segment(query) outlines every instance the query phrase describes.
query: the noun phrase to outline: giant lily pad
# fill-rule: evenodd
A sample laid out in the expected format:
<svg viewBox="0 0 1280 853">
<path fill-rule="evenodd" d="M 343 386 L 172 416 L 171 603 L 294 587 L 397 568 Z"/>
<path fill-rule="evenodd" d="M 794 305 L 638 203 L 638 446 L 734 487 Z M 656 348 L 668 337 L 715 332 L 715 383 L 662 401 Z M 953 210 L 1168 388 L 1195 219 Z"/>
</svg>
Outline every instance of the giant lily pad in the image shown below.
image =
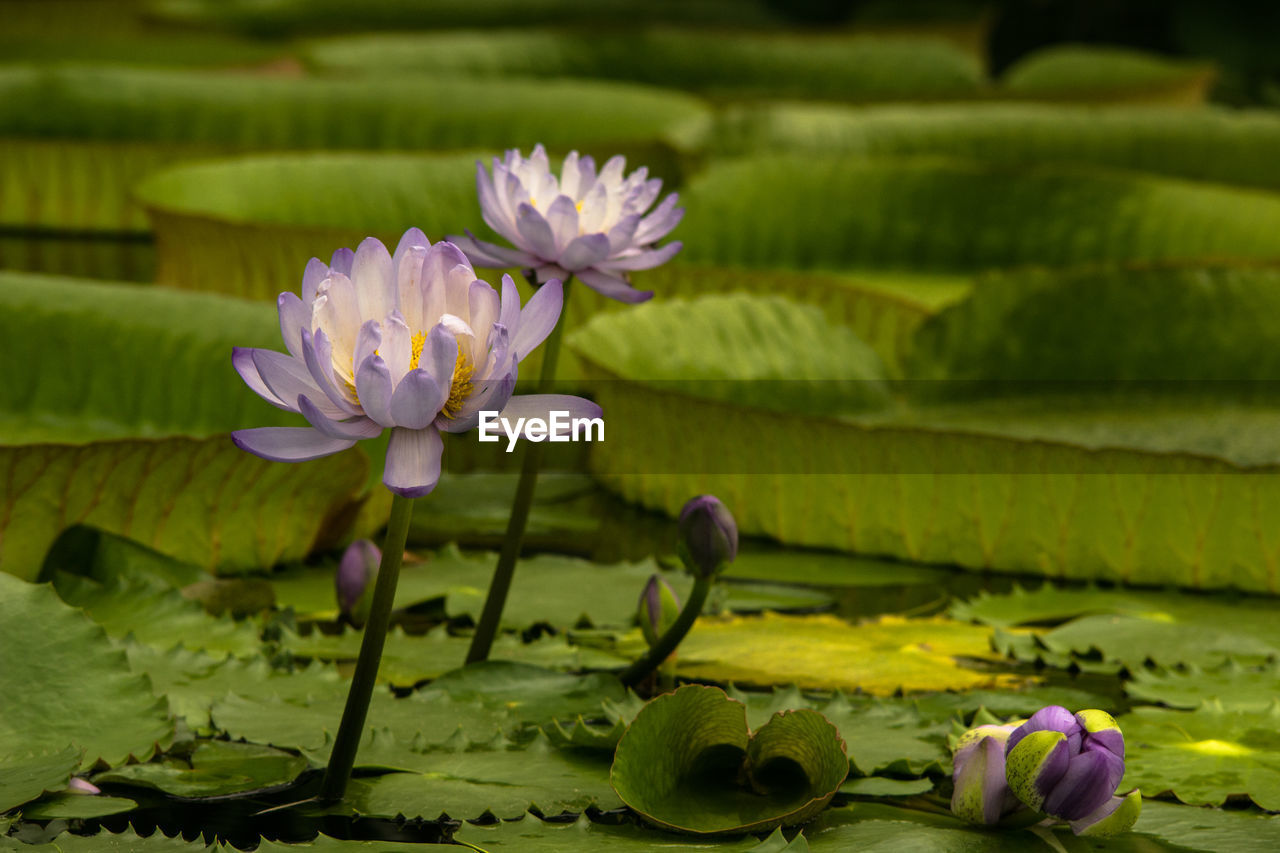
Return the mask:
<svg viewBox="0 0 1280 853">
<path fill-rule="evenodd" d="M 1126 769 L 1122 788 L 1140 787 L 1147 796 L 1170 790 L 1180 801 L 1194 805 L 1220 805 L 1231 795 L 1246 795 L 1265 810 L 1280 811 L 1280 703 L 1274 703 L 1263 711 L 1227 710 L 1215 702 L 1208 702 L 1193 712 L 1154 708 L 1138 708 L 1118 719 L 1126 740 Z"/>
<path fill-rule="evenodd" d="M 33 754 L 18 754 L 0 757 L 0 814 L 39 797 L 44 793 L 62 790 L 81 763 L 81 751 L 73 747 L 68 747 L 62 750 Z"/>
<path fill-rule="evenodd" d="M 148 678 L 132 674 L 124 653 L 114 648 L 103 631 L 81 612 L 63 603 L 49 586 L 32 584 L 0 572 L 0 647 L 4 648 L 5 663 L 0 672 L 0 754 L 57 751 L 71 744 L 83 750 L 82 766 L 91 767 L 100 762 L 116 766 L 132 757 L 146 760 L 173 736 L 173 726 L 164 700 L 155 696 Z"/>
<path fill-rule="evenodd" d="M 257 745 L 214 741 L 201 741 L 187 758 L 168 758 L 162 762 L 130 765 L 114 769 L 94 777 L 94 783 L 116 783 L 156 789 L 178 797 L 210 797 L 267 787 L 291 781 L 309 766 L 305 759 L 287 752 Z"/>
<path fill-rule="evenodd" d="M 1011 97 L 1071 100 L 1112 100 L 1197 105 L 1204 101 L 1215 74 L 1214 66 L 1201 62 L 1172 60 L 1158 55 L 1118 47 L 1091 45 L 1056 45 L 1029 54 L 1010 67 L 1001 78 L 1003 89 Z"/>
<path fill-rule="evenodd" d="M 1224 664 L 1208 669 L 1193 665 L 1181 670 L 1137 670 L 1125 685 L 1126 694 L 1148 702 L 1158 702 L 1179 709 L 1194 709 L 1207 700 L 1215 701 L 1227 710 L 1263 711 L 1280 699 L 1280 662 L 1272 661 L 1258 667 L 1246 667 L 1231 659 Z"/>
<path fill-rule="evenodd" d="M 225 434 L 238 427 L 292 423 L 246 388 L 230 365 L 231 346 L 271 345 L 278 337 L 278 321 L 272 309 L 227 298 L 9 273 L 0 278 L 0 360 L 21 365 L 0 390 L 0 570 L 34 579 L 50 546 L 65 529 L 80 523 L 136 540 L 157 551 L 206 568 L 245 570 L 303 557 L 323 536 L 342 536 L 365 488 L 369 464 L 359 449 L 301 465 L 272 464 L 237 449 Z M 94 358 L 83 358 L 83 341 L 94 341 Z"/>
<path fill-rule="evenodd" d="M 757 831 L 808 821 L 825 806 L 849 772 L 845 746 L 836 729 L 817 712 L 803 710 L 780 712 L 752 733 L 747 727 L 746 708 L 717 689 L 690 685 L 651 701 L 632 722 L 618 746 L 610 776 L 622 800 L 649 821 L 661 827 L 699 834 Z"/>
</svg>

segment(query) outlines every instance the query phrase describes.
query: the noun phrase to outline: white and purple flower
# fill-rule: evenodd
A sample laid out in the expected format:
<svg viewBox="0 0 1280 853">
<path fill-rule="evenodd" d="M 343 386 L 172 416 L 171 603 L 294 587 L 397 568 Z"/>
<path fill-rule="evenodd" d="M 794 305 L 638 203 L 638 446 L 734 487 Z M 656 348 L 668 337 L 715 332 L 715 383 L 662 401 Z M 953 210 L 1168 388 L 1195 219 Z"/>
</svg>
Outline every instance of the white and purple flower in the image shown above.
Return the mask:
<svg viewBox="0 0 1280 853">
<path fill-rule="evenodd" d="M 649 179 L 643 167 L 624 177 L 625 159 L 619 155 L 608 160 L 598 174 L 593 159 L 573 151 L 565 158 L 559 180 L 551 171 L 546 152 L 540 143 L 526 159 L 515 149 L 506 152 L 505 161 L 493 158 L 492 175 L 477 161 L 477 185 L 483 220 L 516 248 L 507 248 L 476 239 L 473 235 L 448 238 L 460 246 L 476 266 L 533 268 L 538 283 L 575 274 L 585 285 L 610 298 L 627 303 L 645 302 L 653 293 L 633 289 L 627 279 L 627 272 L 653 268 L 672 258 L 683 245 L 676 241 L 655 249 L 654 244 L 668 234 L 681 220 L 684 210 L 676 207 L 677 195 L 672 193 L 646 215 L 661 191 L 662 179 Z"/>
<path fill-rule="evenodd" d="M 587 400 L 563 395 L 512 396 L 520 361 L 544 340 L 559 319 L 563 296 L 560 281 L 547 281 L 523 308 L 511 277 L 503 275 L 501 297 L 488 283 L 478 280 L 463 251 L 447 241 L 431 245 L 418 228 L 405 233 L 393 257 L 378 239 L 366 238 L 355 251 L 339 249 L 328 266 L 313 258 L 303 276 L 301 294 L 281 293 L 277 304 L 287 354 L 265 349 L 235 348 L 232 362 L 249 387 L 274 406 L 304 415 L 310 427 L 244 429 L 231 434 L 238 447 L 267 459 L 294 463 L 335 453 L 391 428 L 383 482 L 394 494 L 417 498 L 433 490 L 441 472 L 442 432 L 458 433 L 475 428 L 481 410 L 500 411 L 505 418 L 546 418 L 550 410 L 564 411 L 583 417 L 600 417 L 600 408 Z"/>
</svg>

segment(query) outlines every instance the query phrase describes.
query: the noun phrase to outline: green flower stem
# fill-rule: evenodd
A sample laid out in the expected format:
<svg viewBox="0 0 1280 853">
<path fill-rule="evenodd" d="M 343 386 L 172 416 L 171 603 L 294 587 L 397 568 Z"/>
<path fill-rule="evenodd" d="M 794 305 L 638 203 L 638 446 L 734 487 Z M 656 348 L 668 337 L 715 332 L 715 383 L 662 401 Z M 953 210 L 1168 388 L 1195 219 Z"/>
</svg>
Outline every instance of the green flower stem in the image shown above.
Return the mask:
<svg viewBox="0 0 1280 853">
<path fill-rule="evenodd" d="M 412 512 L 413 499 L 393 494 L 392 506 L 369 615 L 365 628 L 355 671 L 322 785 L 321 798 L 322 802 L 335 802 L 342 799 L 352 771 L 361 739 L 389 625 Z"/>
<path fill-rule="evenodd" d="M 619 677 L 624 685 L 631 687 L 642 681 L 665 661 L 676 649 L 687 634 L 702 611 L 714 581 L 714 576 L 698 576 L 688 599 L 678 615 L 676 620 L 649 650 L 646 654 L 634 662 Z"/>
<path fill-rule="evenodd" d="M 520 476 L 500 555 L 465 662 L 469 664 L 487 660 L 500 624 L 501 617 L 514 575 L 535 493 L 539 471 L 542 443 L 526 443 Z M 549 393 L 553 388 L 568 304 L 572 275 L 563 282 L 563 300 L 560 318 L 543 345 L 543 359 L 539 376 L 538 393 Z"/>
</svg>

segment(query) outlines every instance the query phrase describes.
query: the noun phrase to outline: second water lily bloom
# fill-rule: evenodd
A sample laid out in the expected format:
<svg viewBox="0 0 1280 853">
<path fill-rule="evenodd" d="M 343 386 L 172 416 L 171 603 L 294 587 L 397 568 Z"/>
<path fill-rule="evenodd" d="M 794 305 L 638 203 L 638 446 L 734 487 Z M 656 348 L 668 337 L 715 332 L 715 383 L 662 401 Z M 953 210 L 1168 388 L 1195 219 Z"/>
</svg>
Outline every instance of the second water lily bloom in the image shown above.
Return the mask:
<svg viewBox="0 0 1280 853">
<path fill-rule="evenodd" d="M 648 177 L 646 167 L 624 176 L 625 158 L 615 155 L 597 172 L 593 158 L 572 152 L 565 158 L 559 178 L 552 172 L 546 151 L 539 143 L 527 159 L 516 149 L 507 151 L 504 159 L 493 158 L 492 174 L 477 162 L 477 186 L 483 220 L 515 248 L 503 247 L 468 236 L 449 238 L 460 246 L 477 266 L 532 268 L 539 283 L 575 274 L 585 285 L 607 297 L 629 303 L 647 301 L 653 293 L 633 289 L 626 278 L 629 272 L 661 266 L 681 249 L 677 241 L 658 248 L 653 245 L 676 227 L 685 212 L 676 206 L 677 194 L 670 194 L 649 213 L 661 190 L 662 180 Z"/>
<path fill-rule="evenodd" d="M 509 418 L 547 418 L 550 411 L 567 411 L 576 417 L 599 418 L 600 408 L 587 400 L 563 395 L 512 396 L 520 362 L 549 335 L 559 318 L 563 295 L 559 281 L 549 281 L 522 307 L 512 278 L 503 276 L 501 294 L 477 276 L 462 250 L 449 242 L 430 244 L 421 231 L 413 228 L 404 235 L 393 256 L 376 238 L 365 239 L 356 251 L 339 249 L 328 266 L 313 258 L 302 277 L 301 295 L 286 291 L 278 299 L 280 325 L 287 352 L 236 347 L 232 363 L 250 388 L 276 407 L 301 414 L 310 426 L 237 430 L 232 436 L 239 447 L 269 460 L 295 462 L 331 455 L 391 429 L 383 481 L 393 493 L 410 498 L 428 495 L 439 479 L 443 445 L 440 433 L 459 433 L 476 427 L 482 409 L 496 411 Z"/>
<path fill-rule="evenodd" d="M 1021 721 L 1004 725 L 991 724 L 978 726 L 965 732 L 956 743 L 953 759 L 953 773 L 954 789 L 951 804 L 952 811 L 956 816 L 975 824 L 993 826 L 1021 807 L 1006 781 L 1005 746 L 1012 733 L 1021 725 Z"/>
</svg>

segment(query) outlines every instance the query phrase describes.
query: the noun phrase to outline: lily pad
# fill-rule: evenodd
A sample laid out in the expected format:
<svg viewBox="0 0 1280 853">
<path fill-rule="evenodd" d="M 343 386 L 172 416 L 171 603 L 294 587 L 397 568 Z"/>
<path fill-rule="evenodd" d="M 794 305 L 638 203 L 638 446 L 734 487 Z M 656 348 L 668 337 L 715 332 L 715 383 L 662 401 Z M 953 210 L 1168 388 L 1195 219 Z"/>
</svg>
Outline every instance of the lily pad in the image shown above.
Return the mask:
<svg viewBox="0 0 1280 853">
<path fill-rule="evenodd" d="M 841 794 L 866 797 L 904 797 L 926 793 L 932 790 L 936 784 L 929 778 L 913 779 L 899 779 L 880 777 L 862 777 L 847 780 L 839 789 Z"/>
<path fill-rule="evenodd" d="M 109 783 L 130 785 L 159 790 L 177 797 L 210 797 L 263 788 L 291 781 L 310 765 L 305 759 L 287 752 L 258 745 L 217 741 L 200 741 L 188 759 L 169 757 L 160 763 L 151 762 L 120 767 L 94 777 L 95 784 Z"/>
<path fill-rule="evenodd" d="M 824 808 L 849 772 L 845 746 L 836 729 L 817 712 L 803 710 L 780 712 L 753 733 L 747 728 L 746 707 L 715 688 L 690 685 L 651 701 L 632 722 L 618 746 L 610 776 L 618 795 L 645 819 L 661 827 L 697 834 L 711 834 L 758 831 L 804 822 Z"/>
<path fill-rule="evenodd" d="M 1190 807 L 1145 799 L 1141 816 L 1134 828 L 1134 832 L 1158 838 L 1167 843 L 1210 853 L 1234 853 L 1249 849 L 1267 850 L 1280 846 L 1280 817 L 1248 811 Z"/>
<path fill-rule="evenodd" d="M 996 660 L 990 646 L 990 630 L 943 619 L 905 619 L 888 615 L 856 626 L 832 616 L 791 616 L 767 613 L 757 617 L 731 617 L 700 620 L 680 646 L 677 671 L 686 678 L 759 685 L 796 684 L 802 688 L 856 691 L 886 696 L 902 691 L 956 690 L 1016 685 L 1021 679 L 1009 674 L 964 666 L 961 659 Z"/>
<path fill-rule="evenodd" d="M 1269 662 L 1259 667 L 1245 667 L 1232 659 L 1219 666 L 1206 669 L 1195 665 L 1177 670 L 1137 670 L 1125 685 L 1125 691 L 1130 696 L 1147 702 L 1160 703 L 1179 709 L 1194 709 L 1207 700 L 1214 701 L 1226 710 L 1264 711 L 1280 698 L 1280 662 Z"/>
<path fill-rule="evenodd" d="M 1274 703 L 1264 711 L 1228 710 L 1215 702 L 1208 702 L 1193 712 L 1154 708 L 1138 708 L 1118 719 L 1126 740 L 1126 768 L 1122 789 L 1140 787 L 1148 797 L 1169 790 L 1182 802 L 1194 805 L 1221 805 L 1231 795 L 1246 795 L 1265 810 L 1280 811 L 1280 703 Z"/>
<path fill-rule="evenodd" d="M 39 797 L 44 793 L 59 791 L 65 788 L 73 774 L 81 765 L 81 751 L 73 747 L 68 747 L 60 751 L 32 754 L 15 754 L 0 758 L 0 814 Z"/>
<path fill-rule="evenodd" d="M 464 824 L 454 836 L 455 840 L 489 851 L 509 851 L 513 853 L 568 853 L 572 851 L 598 851 L 602 853 L 651 853 L 656 849 L 678 853 L 705 851 L 716 851 L 724 853 L 766 853 L 759 841 L 751 837 L 739 839 L 711 840 L 690 837 L 682 838 L 657 832 L 632 823 L 612 824 L 592 821 L 585 815 L 570 823 L 542 821 L 531 814 L 519 820 L 498 822 L 488 825 Z"/>
<path fill-rule="evenodd" d="M 133 674 L 124 653 L 113 648 L 104 631 L 81 612 L 63 603 L 50 586 L 31 584 L 0 571 L 0 648 L 4 648 L 5 664 L 0 671 L 0 753 L 61 750 L 70 743 L 83 751 L 82 767 L 91 767 L 100 762 L 115 766 L 132 757 L 145 760 L 174 735 L 165 700 L 154 695 L 148 678 Z"/>
<path fill-rule="evenodd" d="M 603 673 L 580 675 L 557 672 L 540 667 L 506 661 L 493 660 L 471 664 L 444 674 L 417 693 L 422 702 L 430 702 L 445 695 L 456 702 L 474 702 L 489 710 L 501 712 L 514 722 L 534 725 L 589 713 L 600 714 L 602 703 L 607 700 L 620 701 L 626 696 L 626 690 L 614 675 Z"/>
<path fill-rule="evenodd" d="M 22 810 L 23 818 L 33 820 L 83 820 L 104 817 L 130 811 L 136 808 L 138 803 L 129 798 L 96 795 L 91 797 L 80 793 L 60 793 L 46 797 Z"/>
</svg>

